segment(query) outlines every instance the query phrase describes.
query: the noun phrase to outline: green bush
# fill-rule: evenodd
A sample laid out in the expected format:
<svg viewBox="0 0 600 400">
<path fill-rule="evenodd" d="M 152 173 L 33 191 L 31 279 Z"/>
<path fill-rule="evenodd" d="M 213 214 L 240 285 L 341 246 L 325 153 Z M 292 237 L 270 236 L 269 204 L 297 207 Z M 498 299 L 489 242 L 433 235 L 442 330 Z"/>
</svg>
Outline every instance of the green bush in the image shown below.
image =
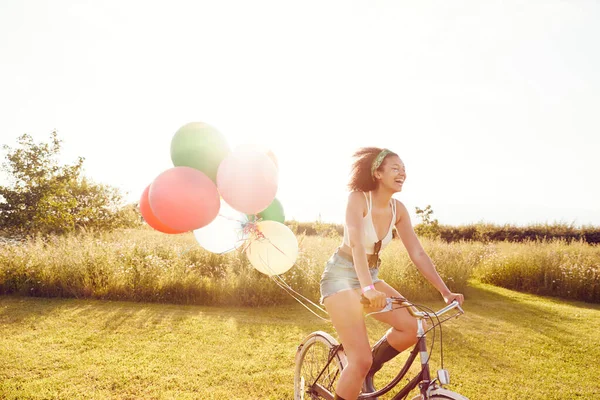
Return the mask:
<svg viewBox="0 0 600 400">
<path fill-rule="evenodd" d="M 434 239 L 438 238 L 448 243 L 466 241 L 487 243 L 498 242 L 510 242 L 549 241 L 557 239 L 572 242 L 582 241 L 589 244 L 600 244 L 600 227 L 588 226 L 576 227 L 572 225 L 556 223 L 552 224 L 534 224 L 526 226 L 518 226 L 507 224 L 501 225 L 482 223 L 458 226 L 440 225 L 437 219 L 433 219 L 431 207 L 427 205 L 425 209 L 416 208 L 417 215 L 421 218 L 421 222 L 415 225 L 414 229 L 419 237 Z M 331 236 L 335 237 L 343 235 L 343 224 L 324 223 L 320 221 L 310 222 L 286 221 L 287 225 L 297 234 L 301 233 L 306 235 Z M 395 229 L 393 237 L 397 236 Z"/>
<path fill-rule="evenodd" d="M 587 226 L 577 227 L 566 224 L 535 224 L 527 226 L 499 225 L 480 223 L 455 227 L 454 226 L 439 225 L 440 238 L 445 241 L 450 243 L 460 241 L 478 241 L 486 243 L 493 242 L 518 242 L 563 240 L 567 242 L 573 242 L 582 241 L 589 244 L 596 244 L 600 243 L 600 227 Z"/>
</svg>

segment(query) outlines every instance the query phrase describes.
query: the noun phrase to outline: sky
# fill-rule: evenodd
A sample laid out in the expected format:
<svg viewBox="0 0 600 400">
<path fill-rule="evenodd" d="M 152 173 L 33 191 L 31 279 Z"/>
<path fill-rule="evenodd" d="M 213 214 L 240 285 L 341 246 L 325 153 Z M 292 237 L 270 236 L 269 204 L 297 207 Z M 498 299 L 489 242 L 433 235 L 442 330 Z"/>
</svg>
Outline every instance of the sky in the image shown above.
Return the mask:
<svg viewBox="0 0 600 400">
<path fill-rule="evenodd" d="M 343 223 L 352 152 L 362 146 L 386 147 L 398 153 L 406 165 L 407 179 L 402 192 L 394 195 L 406 205 L 417 223 L 413 209 L 430 205 L 440 223 L 454 225 L 482 222 L 522 225 L 559 222 L 580 225 L 600 225 L 600 45 L 600 4 L 596 1 L 433 1 L 269 0 L 171 1 L 1 0 L 0 5 L 0 144 L 16 145 L 17 136 L 26 133 L 46 142 L 54 129 L 64 142 L 61 161 L 68 163 L 85 156 L 85 176 L 121 189 L 128 201 L 136 201 L 157 175 L 172 167 L 169 150 L 172 137 L 180 126 L 197 120 L 218 128 L 232 146 L 250 143 L 268 147 L 279 160 L 278 197 L 289 219 Z"/>
</svg>

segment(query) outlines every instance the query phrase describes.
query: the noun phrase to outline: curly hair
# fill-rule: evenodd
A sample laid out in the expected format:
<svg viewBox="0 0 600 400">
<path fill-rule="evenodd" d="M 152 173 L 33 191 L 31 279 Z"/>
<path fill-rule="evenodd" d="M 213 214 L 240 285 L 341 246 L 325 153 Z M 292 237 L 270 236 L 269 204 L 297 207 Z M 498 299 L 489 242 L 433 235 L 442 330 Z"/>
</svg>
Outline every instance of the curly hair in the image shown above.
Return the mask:
<svg viewBox="0 0 600 400">
<path fill-rule="evenodd" d="M 371 167 L 375 159 L 383 149 L 375 147 L 364 147 L 357 150 L 353 155 L 354 161 L 352 165 L 351 175 L 348 187 L 350 191 L 357 191 L 368 192 L 377 188 L 377 183 L 371 173 Z M 390 152 L 385 157 L 378 169 L 379 171 L 384 163 L 386 158 L 392 156 L 398 156 L 396 153 Z"/>
</svg>

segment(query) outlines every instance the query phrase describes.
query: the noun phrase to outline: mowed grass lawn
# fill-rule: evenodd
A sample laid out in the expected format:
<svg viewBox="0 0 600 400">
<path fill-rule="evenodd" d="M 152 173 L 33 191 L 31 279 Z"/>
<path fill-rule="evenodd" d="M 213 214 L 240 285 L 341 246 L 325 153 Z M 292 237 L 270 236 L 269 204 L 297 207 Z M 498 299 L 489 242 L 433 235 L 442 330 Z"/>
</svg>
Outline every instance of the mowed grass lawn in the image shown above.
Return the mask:
<svg viewBox="0 0 600 400">
<path fill-rule="evenodd" d="M 55 299 L 0 296 L 0 399 L 293 399 L 293 379 L 294 357 L 298 343 L 313 330 L 333 331 L 331 325 L 320 321 L 298 305 L 260 308 L 229 308 L 69 299 Z M 444 325 L 444 351 L 446 368 L 450 370 L 452 381 L 450 388 L 474 399 L 600 399 L 600 306 L 528 295 L 474 282 L 466 292 L 465 315 Z M 368 326 L 372 344 L 385 330 L 385 326 L 369 318 Z M 433 363 L 439 362 L 439 349 L 437 345 Z M 442 302 L 428 302 L 435 308 L 442 307 Z M 385 368 L 388 375 L 393 365 Z"/>
</svg>

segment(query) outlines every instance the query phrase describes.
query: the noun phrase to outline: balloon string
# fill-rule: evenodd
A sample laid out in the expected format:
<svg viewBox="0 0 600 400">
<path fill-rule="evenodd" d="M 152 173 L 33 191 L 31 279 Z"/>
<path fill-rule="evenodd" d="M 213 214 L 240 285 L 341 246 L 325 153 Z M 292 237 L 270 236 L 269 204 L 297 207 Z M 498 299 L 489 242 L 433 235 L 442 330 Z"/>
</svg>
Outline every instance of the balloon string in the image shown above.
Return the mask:
<svg viewBox="0 0 600 400">
<path fill-rule="evenodd" d="M 268 275 L 274 282 L 294 299 L 315 316 L 324 321 L 330 323 L 330 320 L 319 315 L 306 304 L 295 295 L 297 295 L 305 301 L 309 303 L 315 308 L 324 314 L 328 314 L 324 309 L 303 295 L 296 291 L 280 276 L 269 266 L 269 259 L 265 261 L 262 257 L 258 257 L 267 271 L 272 273 Z M 257 223 L 261 220 L 247 221 L 243 226 L 244 231 L 250 238 L 242 251 L 246 251 L 254 240 L 260 240 L 258 241 L 266 240 L 277 250 L 286 257 L 288 256 L 258 229 Z"/>
<path fill-rule="evenodd" d="M 287 288 L 308 302 L 320 311 L 325 314 L 328 314 L 327 311 L 309 299 L 293 289 L 285 280 L 278 275 L 276 275 L 277 279 L 281 281 Z"/>
<path fill-rule="evenodd" d="M 268 275 L 274 282 L 294 299 L 310 312 L 318 318 L 329 323 L 332 321 L 319 315 L 295 295 L 300 297 L 324 314 L 328 314 L 325 310 L 315 303 L 295 290 L 280 276 L 269 266 L 268 259 L 266 263 L 262 257 L 259 257 L 263 265 L 268 271 L 273 273 Z M 261 220 L 255 217 L 255 221 L 237 221 L 242 223 L 244 236 L 249 236 L 255 240 L 266 240 L 277 250 L 282 254 L 287 257 L 287 255 L 259 230 L 257 224 Z M 249 247 L 253 239 L 241 239 L 236 243 L 243 242 L 248 242 L 241 251 L 246 251 Z M 238 248 L 236 245 L 235 247 L 216 254 L 223 254 Z M 190 246 L 183 252 L 179 254 L 182 255 L 194 246 Z M 233 220 L 233 218 L 221 215 L 225 219 Z"/>
<path fill-rule="evenodd" d="M 249 221 L 247 220 L 241 220 L 234 217 L 228 216 L 221 214 L 219 214 L 219 217 L 223 217 L 222 218 L 227 220 L 232 221 L 238 222 L 243 225 Z"/>
<path fill-rule="evenodd" d="M 281 254 L 286 255 L 284 251 L 282 250 L 266 237 L 264 235 L 260 230 L 257 225 L 258 224 L 256 223 L 260 221 L 259 220 L 251 222 L 247 222 L 244 226 L 244 231 L 254 235 L 256 240 L 260 241 L 265 240 L 269 242 L 275 249 L 281 253 Z M 248 246 L 246 247 L 249 247 L 251 241 L 249 240 Z"/>
<path fill-rule="evenodd" d="M 293 298 L 306 308 L 312 313 L 321 319 L 327 322 L 331 322 L 331 321 L 322 317 L 317 314 L 312 310 L 305 304 L 300 300 L 293 295 L 290 291 L 296 294 L 309 303 L 324 314 L 328 314 L 325 310 L 315 303 L 309 299 L 293 289 L 288 283 L 271 268 L 270 268 L 268 260 L 266 262 L 261 256 L 259 258 L 265 268 L 273 274 L 268 276 L 289 294 Z M 279 280 L 280 282 L 276 281 Z"/>
<path fill-rule="evenodd" d="M 243 224 L 243 231 L 244 235 L 249 237 L 246 245 L 241 251 L 246 251 L 249 247 L 252 241 L 254 240 L 267 239 L 264 235 L 258 228 L 256 221 L 249 221 Z"/>
<path fill-rule="evenodd" d="M 330 323 L 332 321 L 319 315 L 315 312 L 309 307 L 300 300 L 293 295 L 290 291 L 300 296 L 305 299 L 322 312 L 325 313 L 327 312 L 317 305 L 294 290 L 285 283 L 285 285 L 279 282 L 272 276 L 269 277 L 279 286 L 283 289 L 294 299 L 310 312 L 318 318 L 326 322 Z"/>
</svg>

